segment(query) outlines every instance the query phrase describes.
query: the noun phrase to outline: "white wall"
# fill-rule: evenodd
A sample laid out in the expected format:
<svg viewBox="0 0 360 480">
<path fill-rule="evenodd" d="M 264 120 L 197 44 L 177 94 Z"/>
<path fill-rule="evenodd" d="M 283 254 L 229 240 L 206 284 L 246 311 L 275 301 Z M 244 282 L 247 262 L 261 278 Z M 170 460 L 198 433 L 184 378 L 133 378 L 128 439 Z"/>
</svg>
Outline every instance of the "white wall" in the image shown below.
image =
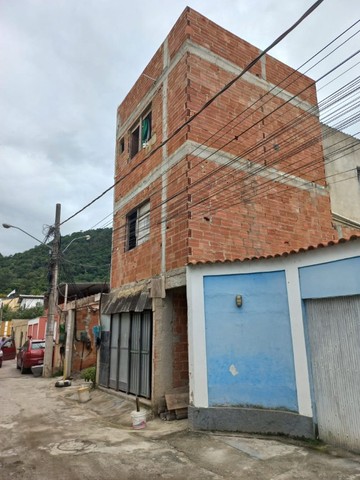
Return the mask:
<svg viewBox="0 0 360 480">
<path fill-rule="evenodd" d="M 360 223 L 360 182 L 357 175 L 356 168 L 360 166 L 360 140 L 324 125 L 322 126 L 325 163 L 325 171 L 330 194 L 331 206 L 332 212 L 354 221 Z"/>
</svg>

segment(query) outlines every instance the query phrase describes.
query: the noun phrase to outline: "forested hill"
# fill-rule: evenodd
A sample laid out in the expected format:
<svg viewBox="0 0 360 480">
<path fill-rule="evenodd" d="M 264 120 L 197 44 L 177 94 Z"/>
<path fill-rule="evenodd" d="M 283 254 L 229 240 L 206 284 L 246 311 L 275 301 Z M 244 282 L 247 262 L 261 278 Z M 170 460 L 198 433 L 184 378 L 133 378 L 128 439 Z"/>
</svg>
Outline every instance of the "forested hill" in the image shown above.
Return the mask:
<svg viewBox="0 0 360 480">
<path fill-rule="evenodd" d="M 91 240 L 79 239 L 74 241 L 68 249 L 60 256 L 59 267 L 59 283 L 90 282 L 109 283 L 111 255 L 111 241 L 112 229 L 108 228 L 77 232 L 61 237 L 61 252 L 75 238 L 90 235 Z M 50 250 L 43 244 L 26 251 L 9 256 L 0 256 L 0 296 L 5 296 L 15 289 L 17 294 L 44 294 L 48 289 L 48 271 Z"/>
</svg>

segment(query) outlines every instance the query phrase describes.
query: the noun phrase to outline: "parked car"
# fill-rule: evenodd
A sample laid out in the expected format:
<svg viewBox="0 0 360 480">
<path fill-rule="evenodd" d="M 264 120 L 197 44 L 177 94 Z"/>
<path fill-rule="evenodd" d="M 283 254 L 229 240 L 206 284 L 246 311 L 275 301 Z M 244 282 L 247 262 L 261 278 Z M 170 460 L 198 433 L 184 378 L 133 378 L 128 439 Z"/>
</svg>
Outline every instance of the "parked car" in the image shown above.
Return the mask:
<svg viewBox="0 0 360 480">
<path fill-rule="evenodd" d="M 19 350 L 17 354 L 17 368 L 21 370 L 21 373 L 25 373 L 27 371 L 33 366 L 44 364 L 43 363 L 45 347 L 45 340 L 37 339 L 28 339 L 24 344 Z"/>
<path fill-rule="evenodd" d="M 15 342 L 13 338 L 9 337 L 3 343 L 0 348 L 3 353 L 1 363 L 2 365 L 2 361 L 14 359 L 16 356 L 16 349 Z"/>
</svg>

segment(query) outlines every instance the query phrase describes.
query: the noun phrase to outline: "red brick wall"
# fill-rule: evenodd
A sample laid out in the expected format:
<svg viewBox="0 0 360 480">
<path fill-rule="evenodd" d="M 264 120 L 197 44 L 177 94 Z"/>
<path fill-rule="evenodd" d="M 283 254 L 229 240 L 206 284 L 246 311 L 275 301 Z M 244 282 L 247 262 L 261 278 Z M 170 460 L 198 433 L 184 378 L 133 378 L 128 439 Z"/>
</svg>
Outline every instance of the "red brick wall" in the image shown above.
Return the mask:
<svg viewBox="0 0 360 480">
<path fill-rule="evenodd" d="M 161 270 L 161 249 L 162 245 L 161 234 L 161 191 L 162 187 L 160 178 L 144 189 L 114 215 L 111 286 L 114 287 L 153 276 L 159 274 Z M 120 201 L 125 195 L 134 190 L 141 180 L 162 164 L 162 149 L 157 151 L 144 162 L 144 158 L 158 146 L 162 140 L 163 129 L 162 122 L 162 86 L 156 93 L 152 100 L 152 132 L 156 139 L 155 143 L 147 149 L 141 150 L 133 159 L 129 159 L 128 147 L 129 141 L 128 131 L 124 134 L 125 150 L 121 155 L 117 150 L 115 180 L 120 180 L 115 189 L 115 202 Z M 168 120 L 168 131 L 170 132 L 185 121 L 188 115 L 185 92 L 187 84 L 187 59 L 185 55 L 168 76 L 168 104 L 171 111 Z M 180 199 L 182 211 L 180 217 L 176 216 L 176 224 L 167 225 L 167 245 L 168 251 L 167 268 L 171 269 L 184 265 L 187 257 L 187 240 L 183 233 L 187 228 L 187 213 L 183 208 L 183 200 L 187 198 L 186 192 L 174 200 L 175 205 L 167 207 L 170 212 L 174 207 L 178 215 L 178 204 Z M 151 213 L 150 217 L 151 225 L 151 236 L 150 240 L 130 251 L 126 251 L 126 216 L 131 210 L 147 200 L 150 200 Z M 168 197 L 178 193 L 179 189 L 183 189 L 183 174 L 186 174 L 186 158 L 169 171 L 169 182 Z M 129 105 L 137 104 L 149 90 L 149 85 L 144 82 L 142 92 L 135 102 L 134 98 L 139 94 L 139 85 L 128 94 L 120 109 L 124 118 L 123 112 L 131 112 Z M 188 136 L 186 131 L 173 138 L 167 145 L 167 151 L 169 156 L 182 145 Z"/>
<path fill-rule="evenodd" d="M 273 85 L 285 79 L 283 86 L 291 94 L 316 107 L 316 91 L 313 81 L 268 55 L 265 61 L 253 66 L 251 81 L 240 79 L 167 144 L 167 152 L 170 156 L 189 139 L 204 146 L 184 156 L 167 173 L 166 232 L 166 270 L 182 267 L 189 261 L 227 259 L 231 260 L 247 256 L 272 254 L 336 239 L 337 235 L 331 224 L 330 206 L 328 193 L 319 194 L 311 186 L 311 181 L 324 186 L 324 169 L 320 126 L 316 116 L 283 99 L 270 94 L 259 100 Z M 161 231 L 161 180 L 157 179 L 151 186 L 136 193 L 130 201 L 116 213 L 114 220 L 112 271 L 112 288 L 161 273 Z M 186 52 L 167 76 L 168 135 L 173 132 L 208 100 L 233 78 L 234 74 L 193 53 Z M 187 7 L 168 36 L 169 59 L 174 59 L 186 39 L 243 68 L 258 55 L 259 50 Z M 148 157 L 163 140 L 162 113 L 163 84 L 158 84 L 152 100 L 154 144 L 129 160 L 128 147 L 128 130 L 124 131 L 125 152 L 116 156 L 115 180 L 120 180 L 115 190 L 115 203 L 136 189 L 142 179 L 163 162 L 163 149 Z M 151 240 L 126 253 L 126 214 L 148 198 L 151 206 Z M 127 125 L 129 116 L 153 87 L 153 82 L 142 74 L 118 110 L 123 125 Z M 294 175 L 309 183 L 303 189 L 273 181 L 265 168 L 272 167 L 279 178 Z M 144 71 L 149 75 L 157 79 L 163 68 L 163 44 Z M 220 167 L 208 147 L 225 154 L 228 165 Z M 246 171 L 232 168 L 242 161 L 248 162 Z M 251 174 L 251 167 L 255 167 L 263 176 Z M 269 82 L 264 90 L 263 76 Z"/>
<path fill-rule="evenodd" d="M 188 357 L 187 319 L 187 310 L 186 293 L 185 289 L 179 289 L 173 292 L 172 297 L 174 317 L 173 326 L 173 388 L 188 386 L 189 382 Z"/>
<path fill-rule="evenodd" d="M 76 308 L 76 339 L 74 336 L 74 343 L 75 347 L 73 351 L 72 372 L 78 372 L 91 366 L 96 366 L 96 348 L 93 333 L 93 327 L 98 324 L 99 310 L 93 311 L 90 306 L 89 310 L 87 306 Z M 80 340 L 80 331 L 87 331 L 90 341 L 90 348 L 88 349 Z"/>
<path fill-rule="evenodd" d="M 173 132 L 189 118 L 189 114 L 186 91 L 188 83 L 188 55 L 185 55 L 172 70 L 168 78 L 168 132 L 169 136 Z M 182 145 L 187 138 L 187 129 L 184 129 L 170 141 L 167 146 L 168 155 L 170 155 Z"/>
<path fill-rule="evenodd" d="M 260 52 L 258 48 L 252 45 L 203 16 L 192 9 L 186 10 L 188 27 L 187 26 L 188 37 L 194 42 L 210 50 L 216 54 L 244 69 L 252 60 L 258 56 Z M 281 82 L 285 78 L 289 77 L 282 86 L 282 88 L 287 85 L 286 89 L 291 93 L 298 95 L 298 89 L 302 90 L 306 84 L 313 83 L 311 79 L 294 71 L 291 67 L 268 55 L 266 56 L 267 80 L 275 84 Z M 300 98 L 316 103 L 316 92 L 313 88 L 312 90 L 299 94 Z M 254 74 L 261 77 L 261 63 L 259 62 L 249 71 Z M 292 83 L 295 78 L 296 83 Z"/>
<path fill-rule="evenodd" d="M 296 168 L 296 175 L 311 181 L 325 176 L 323 162 L 306 171 L 298 169 L 303 165 L 308 164 L 310 159 L 322 160 L 322 140 L 320 124 L 316 117 L 274 95 L 267 95 L 259 102 L 260 97 L 266 93 L 264 89 L 240 79 L 222 95 L 191 123 L 188 137 L 197 142 L 246 159 L 261 165 L 271 166 L 290 173 Z M 190 113 L 198 111 L 204 103 L 232 79 L 233 75 L 218 68 L 215 72 L 212 64 L 191 54 L 188 60 L 190 67 L 188 92 Z M 313 83 L 308 83 L 309 90 L 314 91 Z M 274 145 L 278 145 L 279 149 L 274 151 Z M 304 149 L 305 141 L 309 146 Z M 225 124 L 226 128 L 219 130 Z M 324 180 L 317 182 L 324 184 Z M 297 90 L 301 91 L 302 85 Z"/>
<path fill-rule="evenodd" d="M 144 93 L 148 91 L 154 82 L 152 79 L 156 79 L 161 74 L 163 67 L 163 47 L 161 46 L 157 51 L 134 85 L 118 108 L 118 115 L 120 118 L 122 124 L 126 121 L 138 104 L 139 100 L 143 98 Z"/>
<path fill-rule="evenodd" d="M 116 187 L 115 192 L 115 199 L 119 198 L 134 188 L 138 184 L 139 180 L 151 172 L 159 163 L 161 159 L 161 151 L 152 156 L 144 163 L 144 158 L 162 141 L 162 110 L 161 89 L 152 99 L 151 103 L 152 117 L 152 130 L 154 135 L 156 135 L 156 141 L 154 145 L 148 149 L 141 149 L 131 160 L 129 154 L 129 131 L 128 128 L 124 136 L 125 148 L 124 152 L 120 153 L 118 149 L 116 155 L 115 181 L 122 180 Z M 149 86 L 144 85 L 144 87 L 141 98 L 147 91 Z M 129 126 L 129 130 L 138 117 L 135 117 Z M 127 103 L 132 104 L 132 95 Z M 145 110 L 149 104 L 144 107 Z"/>
<path fill-rule="evenodd" d="M 181 15 L 172 28 L 168 36 L 168 47 L 170 59 L 172 60 L 183 44 L 189 37 L 191 31 L 189 28 L 189 17 L 188 19 L 189 8 L 185 8 Z"/>
<path fill-rule="evenodd" d="M 224 181 L 218 181 L 219 193 L 193 208 L 192 217 L 189 223 L 190 230 L 189 239 L 189 261 L 210 261 L 230 259 L 240 259 L 246 257 L 274 254 L 323 242 L 327 242 L 336 238 L 336 233 L 331 224 L 329 200 L 328 196 L 314 195 L 311 189 L 307 191 L 281 184 L 274 184 L 271 191 L 264 196 L 260 192 L 265 180 L 258 177 L 250 182 L 243 182 L 244 200 L 239 193 L 239 188 L 222 189 Z M 232 173 L 232 179 L 240 179 L 243 173 Z M 194 204 L 198 199 L 197 195 L 193 195 Z"/>
<path fill-rule="evenodd" d="M 188 30 L 190 38 L 192 41 L 210 50 L 216 54 L 234 63 L 243 68 L 259 54 L 259 49 L 226 30 L 190 8 L 187 13 L 188 19 Z M 260 64 L 256 64 L 251 71 L 260 74 L 261 70 Z"/>
</svg>

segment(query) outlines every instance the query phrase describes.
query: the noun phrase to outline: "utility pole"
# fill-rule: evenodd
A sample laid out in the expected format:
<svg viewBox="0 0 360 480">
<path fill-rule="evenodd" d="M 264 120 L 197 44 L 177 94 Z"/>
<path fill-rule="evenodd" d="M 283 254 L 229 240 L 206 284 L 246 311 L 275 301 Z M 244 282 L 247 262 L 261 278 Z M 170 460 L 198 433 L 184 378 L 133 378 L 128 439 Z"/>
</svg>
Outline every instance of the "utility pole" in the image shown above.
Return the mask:
<svg viewBox="0 0 360 480">
<path fill-rule="evenodd" d="M 53 357 L 54 327 L 58 296 L 58 271 L 59 265 L 60 243 L 60 224 L 61 204 L 56 204 L 55 222 L 54 231 L 54 237 L 52 247 L 50 265 L 50 286 L 46 332 L 44 360 L 43 376 L 48 378 L 52 376 Z"/>
</svg>

